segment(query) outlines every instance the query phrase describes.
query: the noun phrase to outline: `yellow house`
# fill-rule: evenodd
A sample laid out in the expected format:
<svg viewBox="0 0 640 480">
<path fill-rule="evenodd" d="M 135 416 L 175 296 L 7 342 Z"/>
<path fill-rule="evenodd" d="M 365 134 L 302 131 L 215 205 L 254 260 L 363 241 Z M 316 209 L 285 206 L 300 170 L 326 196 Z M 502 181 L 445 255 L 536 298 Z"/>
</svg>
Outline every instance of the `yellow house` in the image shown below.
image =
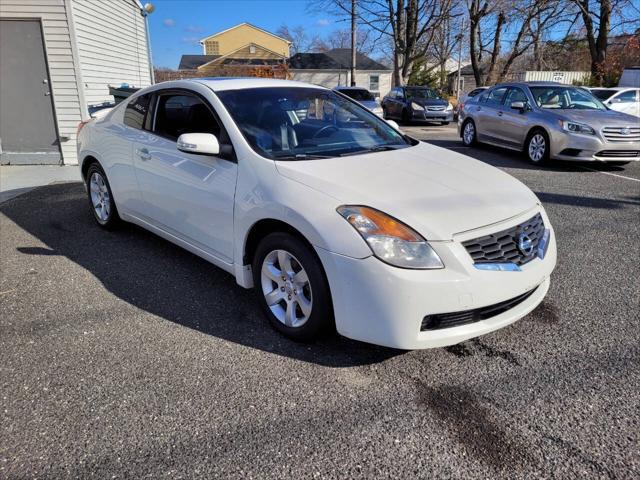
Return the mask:
<svg viewBox="0 0 640 480">
<path fill-rule="evenodd" d="M 199 42 L 203 47 L 203 57 L 209 61 L 195 67 L 201 70 L 211 66 L 239 63 L 271 64 L 285 62 L 289 57 L 290 41 L 248 23 L 243 23 L 204 38 Z"/>
</svg>

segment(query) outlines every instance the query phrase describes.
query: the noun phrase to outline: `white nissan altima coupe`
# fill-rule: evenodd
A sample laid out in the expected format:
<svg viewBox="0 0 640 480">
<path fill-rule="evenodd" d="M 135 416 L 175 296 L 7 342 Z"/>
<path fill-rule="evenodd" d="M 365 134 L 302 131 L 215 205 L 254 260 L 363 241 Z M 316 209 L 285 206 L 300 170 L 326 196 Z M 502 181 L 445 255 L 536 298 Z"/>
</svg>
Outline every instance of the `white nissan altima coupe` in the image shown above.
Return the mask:
<svg viewBox="0 0 640 480">
<path fill-rule="evenodd" d="M 274 328 L 293 339 L 307 341 L 333 326 L 345 337 L 402 349 L 446 346 L 504 327 L 527 315 L 544 299 L 556 261 L 556 246 L 553 230 L 541 203 L 527 187 L 504 172 L 463 155 L 411 139 L 354 101 L 327 89 L 303 83 L 266 79 L 196 79 L 163 83 L 139 91 L 104 117 L 81 125 L 78 144 L 81 168 L 94 218 L 104 228 L 113 228 L 120 220 L 136 223 L 231 273 L 243 288 L 256 288 L 263 311 Z"/>
</svg>

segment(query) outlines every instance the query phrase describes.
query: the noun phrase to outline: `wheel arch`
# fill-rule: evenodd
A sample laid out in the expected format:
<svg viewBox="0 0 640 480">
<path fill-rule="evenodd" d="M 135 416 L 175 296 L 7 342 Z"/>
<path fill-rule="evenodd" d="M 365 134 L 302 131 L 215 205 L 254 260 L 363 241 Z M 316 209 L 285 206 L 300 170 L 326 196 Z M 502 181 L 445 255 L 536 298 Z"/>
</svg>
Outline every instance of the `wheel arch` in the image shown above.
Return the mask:
<svg viewBox="0 0 640 480">
<path fill-rule="evenodd" d="M 99 161 L 95 156 L 91 154 L 86 154 L 82 160 L 81 165 L 81 173 L 82 177 L 86 182 L 86 175 L 91 164 L 93 163 L 97 163 L 103 168 Z"/>
<path fill-rule="evenodd" d="M 527 144 L 534 132 L 539 131 L 541 131 L 546 134 L 548 140 L 550 141 L 551 139 L 551 135 L 547 128 L 540 124 L 536 124 L 529 128 L 526 135 L 524 138 L 523 148 L 527 148 Z"/>
<path fill-rule="evenodd" d="M 304 243 L 314 252 L 314 246 L 301 231 L 285 221 L 274 218 L 264 218 L 255 222 L 249 229 L 244 240 L 242 250 L 242 261 L 243 265 L 251 265 L 255 252 L 260 241 L 268 235 L 272 233 L 279 232 L 288 233 L 298 238 Z"/>
</svg>

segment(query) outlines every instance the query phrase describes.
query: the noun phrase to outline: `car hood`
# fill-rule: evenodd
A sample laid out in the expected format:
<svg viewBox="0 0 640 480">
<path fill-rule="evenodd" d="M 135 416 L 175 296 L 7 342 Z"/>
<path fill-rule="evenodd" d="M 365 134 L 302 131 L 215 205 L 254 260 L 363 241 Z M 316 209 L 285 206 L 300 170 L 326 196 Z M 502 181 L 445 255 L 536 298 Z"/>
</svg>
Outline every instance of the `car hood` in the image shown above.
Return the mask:
<svg viewBox="0 0 640 480">
<path fill-rule="evenodd" d="M 539 202 L 533 193 L 519 181 L 498 169 L 455 152 L 425 143 L 421 143 L 413 147 L 398 150 L 319 160 L 287 161 L 276 161 L 277 171 L 284 176 L 333 197 L 341 204 L 366 205 L 380 210 L 404 222 L 419 232 L 429 240 L 451 240 L 455 234 L 495 223 L 512 217 L 532 208 Z"/>
<path fill-rule="evenodd" d="M 573 121 L 586 124 L 597 130 L 606 126 L 635 126 L 637 123 L 637 118 L 633 116 L 612 110 L 601 111 L 603 110 L 560 110 L 556 111 L 550 110 L 545 110 L 552 112 L 560 118 L 566 120 Z"/>
</svg>

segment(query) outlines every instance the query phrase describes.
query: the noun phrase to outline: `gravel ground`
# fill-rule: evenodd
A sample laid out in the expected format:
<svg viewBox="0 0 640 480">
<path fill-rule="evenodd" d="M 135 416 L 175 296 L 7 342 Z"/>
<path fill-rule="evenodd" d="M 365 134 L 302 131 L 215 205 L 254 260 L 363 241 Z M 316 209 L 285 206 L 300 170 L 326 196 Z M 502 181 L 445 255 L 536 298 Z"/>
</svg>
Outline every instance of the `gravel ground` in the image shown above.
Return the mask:
<svg viewBox="0 0 640 480">
<path fill-rule="evenodd" d="M 384 349 L 333 336 L 313 345 L 297 345 L 275 334 L 263 320 L 252 293 L 237 287 L 232 277 L 179 248 L 131 225 L 116 232 L 102 232 L 92 221 L 80 183 L 45 186 L 0 204 L 0 478 L 9 478 L 589 478 L 638 478 L 640 474 L 640 303 L 640 163 L 624 167 L 564 165 L 541 169 L 529 166 L 516 154 L 491 148 L 462 149 L 453 128 L 418 126 L 406 128 L 414 135 L 463 152 L 507 171 L 533 189 L 542 199 L 558 234 L 559 261 L 547 300 L 529 316 L 498 332 L 450 348 L 408 352 Z"/>
</svg>

